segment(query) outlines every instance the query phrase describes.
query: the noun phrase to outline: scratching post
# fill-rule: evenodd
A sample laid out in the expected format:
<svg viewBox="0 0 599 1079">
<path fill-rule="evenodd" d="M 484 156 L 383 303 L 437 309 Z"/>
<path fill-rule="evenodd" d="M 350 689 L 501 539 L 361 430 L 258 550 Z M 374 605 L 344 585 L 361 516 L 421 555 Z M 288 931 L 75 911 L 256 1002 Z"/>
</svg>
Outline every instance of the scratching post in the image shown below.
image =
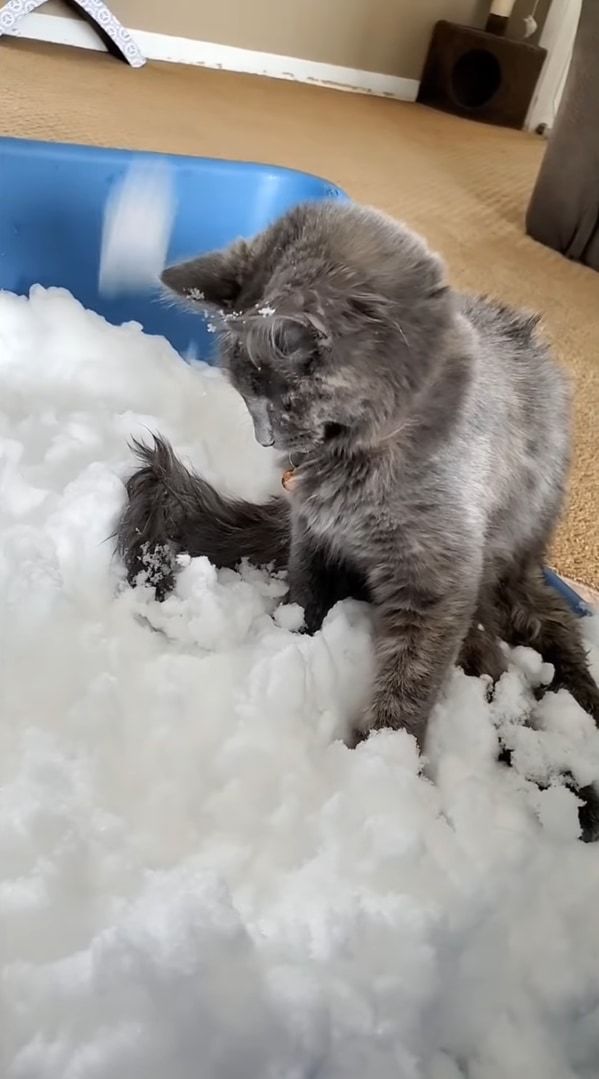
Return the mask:
<svg viewBox="0 0 599 1079">
<path fill-rule="evenodd" d="M 134 68 L 145 65 L 145 58 L 131 35 L 102 0 L 67 0 L 96 30 L 98 34 L 106 43 L 109 50 L 116 53 Z M 0 35 L 14 32 L 20 21 L 43 4 L 46 0 L 9 0 L 0 9 Z"/>
<path fill-rule="evenodd" d="M 499 36 L 504 36 L 507 30 L 508 24 L 514 6 L 515 0 L 493 0 L 485 27 L 486 32 L 497 34 Z"/>
</svg>

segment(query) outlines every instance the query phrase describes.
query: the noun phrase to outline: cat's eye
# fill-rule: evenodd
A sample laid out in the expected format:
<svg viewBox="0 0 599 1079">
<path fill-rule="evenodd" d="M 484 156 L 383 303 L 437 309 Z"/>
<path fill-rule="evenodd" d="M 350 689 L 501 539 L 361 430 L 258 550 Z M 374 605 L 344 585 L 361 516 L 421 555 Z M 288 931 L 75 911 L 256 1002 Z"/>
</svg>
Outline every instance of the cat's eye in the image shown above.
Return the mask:
<svg viewBox="0 0 599 1079">
<path fill-rule="evenodd" d="M 301 367 L 303 374 L 311 374 L 315 367 L 318 358 L 318 354 L 315 350 L 314 352 L 308 355 L 304 360 Z"/>
<path fill-rule="evenodd" d="M 330 422 L 325 424 L 324 433 L 324 437 L 327 442 L 342 435 L 346 431 L 346 427 L 340 423 Z"/>
</svg>

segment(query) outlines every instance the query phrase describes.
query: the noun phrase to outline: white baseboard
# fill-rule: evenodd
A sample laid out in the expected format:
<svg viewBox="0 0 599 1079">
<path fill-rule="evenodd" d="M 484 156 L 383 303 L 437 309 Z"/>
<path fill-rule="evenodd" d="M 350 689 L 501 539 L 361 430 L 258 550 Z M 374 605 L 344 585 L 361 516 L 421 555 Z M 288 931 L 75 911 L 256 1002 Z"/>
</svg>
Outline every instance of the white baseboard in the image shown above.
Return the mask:
<svg viewBox="0 0 599 1079">
<path fill-rule="evenodd" d="M 386 97 L 404 101 L 415 101 L 418 92 L 419 80 L 399 77 L 313 61 L 244 49 L 213 43 L 129 28 L 130 33 L 148 59 L 187 64 L 313 84 L 346 91 Z M 24 17 L 12 31 L 13 36 L 106 52 L 104 43 L 85 20 L 33 13 Z"/>
</svg>

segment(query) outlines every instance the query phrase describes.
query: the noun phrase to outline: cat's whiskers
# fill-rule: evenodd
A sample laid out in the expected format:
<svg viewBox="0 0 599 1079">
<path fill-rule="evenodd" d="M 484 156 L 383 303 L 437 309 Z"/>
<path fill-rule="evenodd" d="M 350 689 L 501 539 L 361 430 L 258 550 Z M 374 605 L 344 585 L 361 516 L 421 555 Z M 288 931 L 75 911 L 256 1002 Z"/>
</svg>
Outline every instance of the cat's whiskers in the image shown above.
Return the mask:
<svg viewBox="0 0 599 1079">
<path fill-rule="evenodd" d="M 413 417 L 406 417 L 403 421 L 390 431 L 383 435 L 375 441 L 374 445 L 377 446 L 389 441 L 398 435 L 403 433 L 413 425 Z"/>
<path fill-rule="evenodd" d="M 406 335 L 400 323 L 396 322 L 397 329 L 408 351 L 410 351 L 410 346 Z"/>
</svg>

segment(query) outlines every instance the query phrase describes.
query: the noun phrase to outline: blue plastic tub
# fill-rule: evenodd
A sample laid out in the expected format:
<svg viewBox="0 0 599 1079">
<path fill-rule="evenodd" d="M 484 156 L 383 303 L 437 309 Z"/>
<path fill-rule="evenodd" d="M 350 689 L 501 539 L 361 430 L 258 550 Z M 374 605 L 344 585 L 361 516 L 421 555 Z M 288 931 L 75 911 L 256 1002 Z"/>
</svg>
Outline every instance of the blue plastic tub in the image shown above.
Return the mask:
<svg viewBox="0 0 599 1079">
<path fill-rule="evenodd" d="M 89 308 L 116 324 L 131 320 L 139 322 L 147 332 L 164 335 L 183 356 L 211 357 L 214 343 L 201 317 L 165 305 L 148 291 L 119 298 L 107 298 L 98 292 L 98 274 L 104 205 L 113 182 L 124 176 L 131 164 L 160 159 L 172 166 L 178 207 L 167 261 L 174 262 L 224 245 L 239 237 L 250 237 L 299 202 L 315 199 L 348 197 L 337 187 L 318 177 L 274 166 L 24 140 L 0 138 L 0 288 L 25 295 L 33 284 L 64 287 Z M 550 570 L 546 575 L 579 615 L 590 610 L 580 597 Z"/>
<path fill-rule="evenodd" d="M 275 166 L 12 139 L 0 139 L 0 288 L 23 294 L 35 283 L 66 288 L 85 305 L 117 324 L 132 320 L 139 322 L 147 332 L 166 336 L 183 356 L 195 355 L 207 359 L 212 354 L 213 340 L 199 316 L 166 306 L 148 291 L 110 299 L 98 293 L 98 273 L 104 205 L 113 182 L 123 177 L 131 165 L 159 159 L 173 167 L 177 212 L 167 261 L 174 262 L 227 244 L 237 238 L 253 235 L 300 201 L 347 196 L 324 179 Z"/>
</svg>

